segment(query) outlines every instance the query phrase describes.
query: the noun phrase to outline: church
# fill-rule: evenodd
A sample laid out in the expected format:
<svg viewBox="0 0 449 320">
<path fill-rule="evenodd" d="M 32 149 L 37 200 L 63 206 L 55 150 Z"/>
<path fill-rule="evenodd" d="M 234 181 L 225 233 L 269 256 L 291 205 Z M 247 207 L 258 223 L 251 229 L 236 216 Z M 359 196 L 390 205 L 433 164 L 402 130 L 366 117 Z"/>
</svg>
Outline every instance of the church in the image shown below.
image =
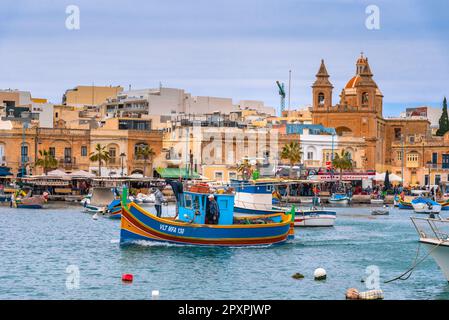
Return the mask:
<svg viewBox="0 0 449 320">
<path fill-rule="evenodd" d="M 383 118 L 383 94 L 374 79 L 367 57 L 362 54 L 356 61 L 355 73 L 340 92 L 338 104 L 333 104 L 333 87 L 323 59 L 316 75 L 316 79 L 312 86 L 313 97 L 312 110 L 312 120 L 314 124 L 321 124 L 326 127 L 331 127 L 335 128 L 337 135 L 345 137 L 364 138 L 365 142 L 363 156 L 363 162 L 360 167 L 365 170 L 374 170 L 381 172 L 392 170 L 396 160 L 392 151 L 392 142 L 411 136 L 427 136 L 430 129 L 430 122 L 426 119 Z"/>
</svg>

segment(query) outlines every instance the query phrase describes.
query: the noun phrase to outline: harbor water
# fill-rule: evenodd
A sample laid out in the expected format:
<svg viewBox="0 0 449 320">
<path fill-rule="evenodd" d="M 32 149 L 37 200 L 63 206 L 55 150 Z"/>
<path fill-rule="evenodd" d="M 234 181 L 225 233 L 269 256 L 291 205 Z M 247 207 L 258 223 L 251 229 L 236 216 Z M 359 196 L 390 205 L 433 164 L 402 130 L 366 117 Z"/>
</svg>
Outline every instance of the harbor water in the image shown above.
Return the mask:
<svg viewBox="0 0 449 320">
<path fill-rule="evenodd" d="M 377 277 L 386 299 L 449 299 L 449 285 L 433 259 L 429 257 L 416 269 L 408 280 L 383 283 L 406 271 L 414 261 L 418 247 L 417 234 L 409 218 L 413 211 L 392 209 L 389 216 L 372 216 L 370 206 L 336 208 L 337 218 L 335 228 L 296 228 L 296 239 L 289 244 L 266 247 L 238 248 L 223 248 L 191 247 L 144 242 L 135 246 L 120 247 L 119 242 L 119 221 L 101 217 L 96 221 L 78 205 L 52 204 L 47 209 L 39 210 L 14 209 L 4 206 L 0 207 L 0 299 L 151 299 L 152 290 L 159 290 L 161 299 L 344 299 L 346 289 L 353 287 L 363 292 L 375 285 Z M 313 281 L 313 272 L 318 266 L 327 270 L 327 279 L 323 281 Z M 134 275 L 133 283 L 123 283 L 120 276 L 128 272 Z M 173 214 L 174 206 L 164 207 L 164 214 Z M 298 272 L 306 277 L 300 280 L 293 279 L 292 275 Z M 426 251 L 421 248 L 421 257 Z"/>
</svg>

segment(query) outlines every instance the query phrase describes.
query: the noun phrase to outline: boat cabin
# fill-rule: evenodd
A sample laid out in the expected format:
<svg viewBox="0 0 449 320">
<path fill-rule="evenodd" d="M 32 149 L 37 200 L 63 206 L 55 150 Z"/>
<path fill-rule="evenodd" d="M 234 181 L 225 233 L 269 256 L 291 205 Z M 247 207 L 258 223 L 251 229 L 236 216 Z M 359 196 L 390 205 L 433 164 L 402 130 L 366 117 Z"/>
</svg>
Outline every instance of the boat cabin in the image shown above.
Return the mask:
<svg viewBox="0 0 449 320">
<path fill-rule="evenodd" d="M 178 202 L 179 212 L 178 219 L 185 222 L 200 224 L 205 224 L 206 220 L 206 214 L 208 211 L 210 201 L 207 197 L 212 193 L 206 192 L 199 192 L 185 191 L 179 195 Z M 213 194 L 218 205 L 220 214 L 218 224 L 221 225 L 232 225 L 234 216 L 234 193 L 216 193 Z"/>
<path fill-rule="evenodd" d="M 246 207 L 255 204 L 267 205 L 271 206 L 272 202 L 275 181 L 271 180 L 258 180 L 254 181 L 242 180 L 231 180 L 231 186 L 234 188 L 236 193 L 235 198 L 235 205 L 239 207 Z"/>
</svg>

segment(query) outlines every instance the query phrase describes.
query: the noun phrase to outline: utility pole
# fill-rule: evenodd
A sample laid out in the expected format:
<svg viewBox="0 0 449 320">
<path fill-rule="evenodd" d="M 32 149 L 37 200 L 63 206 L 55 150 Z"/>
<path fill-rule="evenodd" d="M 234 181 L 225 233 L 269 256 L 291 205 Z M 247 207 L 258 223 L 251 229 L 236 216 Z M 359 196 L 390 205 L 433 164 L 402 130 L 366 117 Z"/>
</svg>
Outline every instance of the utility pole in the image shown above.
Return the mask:
<svg viewBox="0 0 449 320">
<path fill-rule="evenodd" d="M 404 147 L 404 137 L 402 133 L 401 135 L 401 151 L 402 155 L 401 159 L 402 161 L 401 169 L 401 173 L 402 187 L 404 187 L 404 160 L 405 156 Z"/>
<path fill-rule="evenodd" d="M 291 84 L 291 70 L 289 70 L 289 81 L 288 96 L 288 111 L 290 111 L 290 100 Z"/>
</svg>

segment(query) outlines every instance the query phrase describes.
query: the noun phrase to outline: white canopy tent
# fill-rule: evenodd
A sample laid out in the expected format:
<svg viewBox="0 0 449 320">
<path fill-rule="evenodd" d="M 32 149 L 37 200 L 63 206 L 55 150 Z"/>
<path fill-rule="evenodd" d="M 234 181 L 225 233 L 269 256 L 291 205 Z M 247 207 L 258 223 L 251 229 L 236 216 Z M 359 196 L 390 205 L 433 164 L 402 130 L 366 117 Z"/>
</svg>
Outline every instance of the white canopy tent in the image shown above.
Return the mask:
<svg viewBox="0 0 449 320">
<path fill-rule="evenodd" d="M 389 181 L 392 182 L 401 182 L 402 180 L 403 179 L 399 176 L 393 173 L 390 173 L 389 176 Z M 378 181 L 384 181 L 385 179 L 385 173 L 377 173 L 376 171 L 376 174 L 373 180 Z"/>
<path fill-rule="evenodd" d="M 95 174 L 87 172 L 87 171 L 82 170 L 78 170 L 78 171 L 73 172 L 70 174 L 68 174 L 72 177 L 91 178 L 95 177 Z"/>
</svg>

